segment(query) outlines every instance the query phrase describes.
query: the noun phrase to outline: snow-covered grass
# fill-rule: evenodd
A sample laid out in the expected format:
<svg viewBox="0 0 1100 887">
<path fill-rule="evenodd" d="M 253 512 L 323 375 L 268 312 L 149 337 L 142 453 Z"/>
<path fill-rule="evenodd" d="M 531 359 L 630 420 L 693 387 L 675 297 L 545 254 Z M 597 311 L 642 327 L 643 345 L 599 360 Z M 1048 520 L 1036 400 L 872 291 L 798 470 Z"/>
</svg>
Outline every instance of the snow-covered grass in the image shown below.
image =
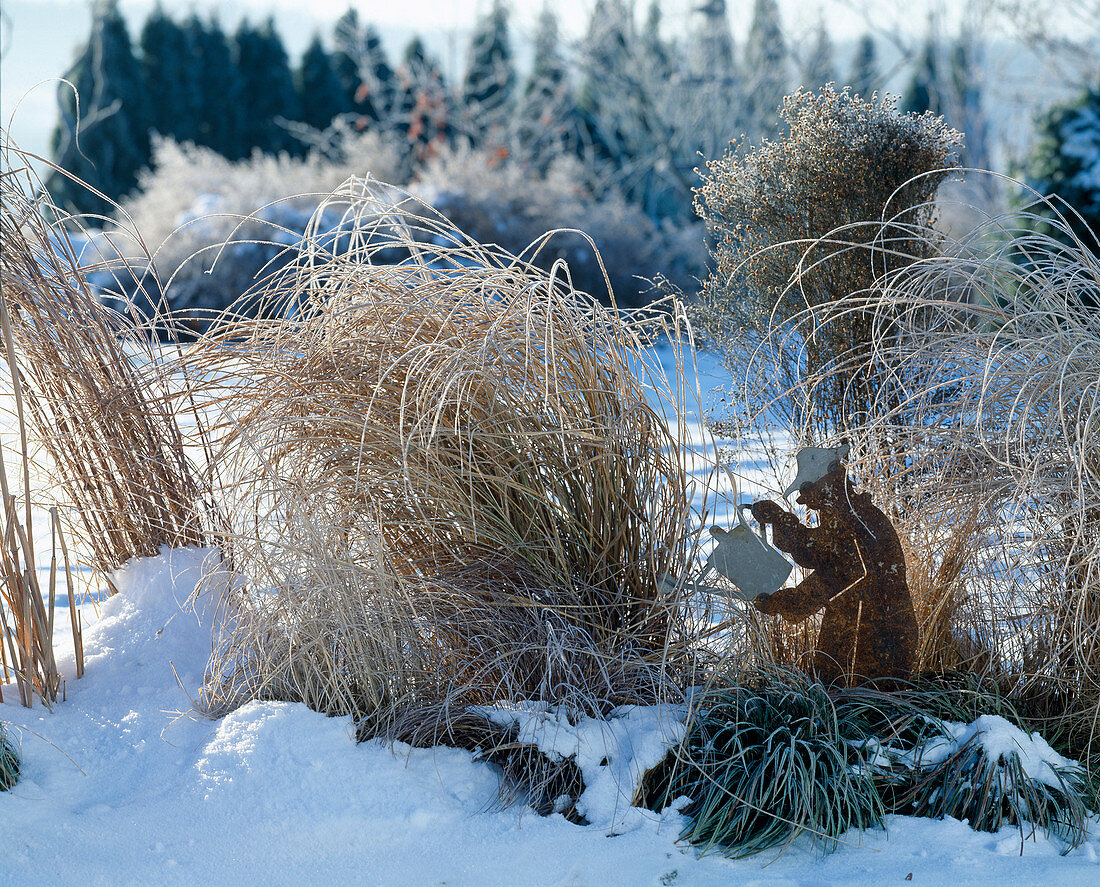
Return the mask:
<svg viewBox="0 0 1100 887">
<path fill-rule="evenodd" d="M 628 805 L 636 780 L 683 730 L 675 711 L 631 708 L 618 721 L 563 723 L 559 715 L 534 708 L 498 715 L 522 725 L 545 750 L 575 758 L 586 778 L 583 812 L 590 825 L 575 825 L 560 814 L 538 817 L 521 800 L 499 809 L 500 770 L 465 750 L 358 743 L 349 719 L 324 717 L 299 704 L 254 701 L 215 722 L 191 711 L 220 628 L 216 579 L 194 600 L 191 593 L 216 562 L 215 552 L 189 549 L 133 562 L 114 577 L 120 593 L 100 603 L 84 602 L 87 675 L 77 682 L 71 642 L 61 630 L 55 640 L 67 698 L 52 713 L 7 702 L 0 711 L 24 757 L 22 780 L 0 799 L 5 838 L 0 854 L 0 884 L 244 884 L 359 883 L 386 885 L 714 885 L 745 882 L 758 885 L 902 883 L 907 877 L 927 885 L 1027 884 L 1092 885 L 1100 874 L 1100 820 L 1083 846 L 1061 858 L 1059 843 L 1040 836 L 1023 842 L 1015 827 L 992 834 L 974 832 L 963 822 L 886 817 L 887 831 L 843 834 L 838 851 L 824 858 L 808 837 L 797 839 L 777 860 L 778 851 L 738 862 L 698 852 L 677 838 L 686 823 L 677 801 L 661 815 Z M 700 482 L 708 475 L 710 439 L 695 410 L 685 437 L 700 446 L 695 465 Z M 772 485 L 747 448 L 739 494 L 752 495 Z M 702 397 L 723 380 L 715 359 L 701 355 L 699 373 Z M 656 359 L 671 373 L 672 351 L 657 349 Z"/>
<path fill-rule="evenodd" d="M 517 691 L 459 700 L 460 713 L 473 714 L 549 760 L 569 761 L 584 780 L 584 791 L 547 817 L 535 817 L 522 796 L 502 808 L 498 749 L 425 747 L 355 741 L 371 732 L 343 717 L 325 718 L 302 704 L 257 691 L 209 719 L 191 709 L 210 673 L 210 654 L 237 625 L 225 598 L 238 585 L 218 570 L 219 554 L 210 550 L 162 550 L 159 555 L 132 561 L 112 576 L 119 593 L 106 602 L 84 636 L 88 675 L 77 682 L 71 652 L 59 648 L 66 698 L 53 712 L 5 704 L 0 719 L 11 724 L 24 757 L 23 780 L 0 803 L 10 850 L 0 875 L 14 883 L 299 883 L 314 880 L 390 884 L 621 884 L 797 883 L 816 878 L 839 884 L 916 879 L 935 884 L 989 879 L 1088 883 L 1098 873 L 1096 827 L 1062 860 L 1052 857 L 1065 846 L 1040 836 L 1023 846 L 1027 861 L 1000 859 L 1021 846 L 1015 829 L 986 838 L 952 821 L 935 824 L 888 818 L 890 847 L 876 831 L 839 833 L 840 851 L 822 862 L 804 833 L 765 871 L 765 860 L 698 859 L 694 847 L 677 842 L 685 827 L 685 800 L 670 796 L 668 810 L 652 811 L 630 806 L 639 780 L 685 734 L 685 711 L 673 705 L 645 707 L 629 693 L 607 695 L 605 706 L 557 706 L 550 691 L 533 703 Z M 774 453 L 752 441 L 733 441 L 739 468 L 725 477 L 713 514 L 705 511 L 716 487 L 712 441 L 702 425 L 700 410 L 679 413 L 669 433 L 659 420 L 642 453 L 680 461 L 699 480 L 695 516 L 701 524 L 729 514 L 730 501 L 774 486 L 761 467 L 776 464 Z M 429 263 L 423 279 L 457 285 L 478 276 L 464 263 L 453 279 Z M 995 721 L 955 736 L 966 750 L 966 738 L 1004 734 Z M 664 594 L 663 574 L 682 579 L 680 565 L 649 575 L 651 590 Z M 362 432 L 357 425 L 346 452 L 362 454 Z M 946 851 L 913 864 L 930 844 Z M 596 391 L 594 385 L 569 383 L 561 391 Z M 501 460 L 478 461 L 479 479 Z M 651 651 L 664 669 L 668 653 L 657 645 Z M 436 623 L 409 638 L 436 637 Z M 309 381 L 308 373 L 285 373 L 283 378 Z M 1015 739 L 1042 757 L 1037 742 Z M 618 479 L 628 487 L 639 478 L 629 473 Z M 482 644 L 489 632 L 471 635 Z"/>
</svg>

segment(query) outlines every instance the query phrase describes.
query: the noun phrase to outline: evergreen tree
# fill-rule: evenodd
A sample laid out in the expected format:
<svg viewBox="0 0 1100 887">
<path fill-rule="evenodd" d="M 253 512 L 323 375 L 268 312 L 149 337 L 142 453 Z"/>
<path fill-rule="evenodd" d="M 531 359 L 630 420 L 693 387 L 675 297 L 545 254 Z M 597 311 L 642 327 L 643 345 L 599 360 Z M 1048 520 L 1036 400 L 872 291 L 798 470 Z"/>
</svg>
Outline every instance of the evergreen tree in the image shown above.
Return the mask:
<svg viewBox="0 0 1100 887">
<path fill-rule="evenodd" d="M 379 34 L 373 26 L 361 24 L 354 9 L 350 9 L 338 20 L 333 34 L 335 50 L 332 56 L 332 63 L 340 83 L 343 94 L 342 112 L 357 115 L 356 125 L 364 129 L 369 125 L 391 126 L 397 97 L 397 86 L 395 73 L 388 60 Z"/>
<path fill-rule="evenodd" d="M 278 121 L 299 119 L 299 111 L 293 77 L 284 45 L 275 30 L 273 20 L 269 17 L 262 27 L 256 28 L 245 20 L 236 33 L 237 60 L 241 81 L 241 103 L 246 112 L 242 121 L 241 143 L 246 154 L 252 149 L 259 149 L 267 153 L 301 153 L 303 147 Z"/>
<path fill-rule="evenodd" d="M 662 77 L 669 77 L 675 69 L 672 52 L 668 44 L 661 34 L 662 12 L 659 0 L 651 0 L 647 11 L 646 18 L 641 37 L 643 46 L 643 52 L 653 67 L 655 76 Z M 731 56 L 732 60 L 732 35 L 731 37 Z"/>
<path fill-rule="evenodd" d="M 219 22 L 214 18 L 207 25 L 195 15 L 191 15 L 186 27 L 198 59 L 197 89 L 201 111 L 197 126 L 197 142 L 214 150 L 233 161 L 247 154 L 247 147 L 242 142 L 243 112 L 241 79 L 230 42 Z"/>
<path fill-rule="evenodd" d="M 723 0 L 709 0 L 705 4 L 694 7 L 695 14 L 688 39 L 687 66 L 670 77 L 670 91 L 657 102 L 666 108 L 667 129 L 675 135 L 668 139 L 670 167 L 676 175 L 655 176 L 646 199 L 646 210 L 652 219 L 675 217 L 681 222 L 692 218 L 690 195 L 697 178 L 696 170 L 700 156 L 715 157 L 720 155 L 732 136 L 744 131 L 746 124 L 744 112 L 745 88 L 737 62 L 727 3 Z M 655 187 L 659 180 L 664 187 Z"/>
<path fill-rule="evenodd" d="M 1073 233 L 1086 247 L 1100 258 L 1100 81 L 1098 84 L 1070 102 L 1058 105 L 1046 112 L 1039 124 L 1040 140 L 1032 156 L 1029 171 L 1029 184 L 1041 194 L 1055 196 L 1073 209 L 1057 206 Z M 1052 217 L 1054 209 L 1038 203 L 1028 209 L 1042 216 Z M 1069 237 L 1059 229 L 1045 228 L 1047 232 L 1068 243 Z"/>
<path fill-rule="evenodd" d="M 813 43 L 807 56 L 802 70 L 801 85 L 808 90 L 816 90 L 827 83 L 835 82 L 836 78 L 834 56 L 832 43 L 823 21 L 819 21 Z"/>
<path fill-rule="evenodd" d="M 695 82 L 707 80 L 716 81 L 724 85 L 732 83 L 735 73 L 734 42 L 727 11 L 725 0 L 711 0 L 705 6 L 697 8 L 698 22 L 693 29 L 690 41 L 689 65 Z"/>
<path fill-rule="evenodd" d="M 858 42 L 855 54 L 849 83 L 855 93 L 864 98 L 869 98 L 871 94 L 877 91 L 880 83 L 874 38 L 870 35 L 865 33 Z"/>
<path fill-rule="evenodd" d="M 422 161 L 440 146 L 448 142 L 451 128 L 445 81 L 439 64 L 427 51 L 419 37 L 415 37 L 406 47 L 403 64 L 397 75 L 401 90 L 399 101 L 400 122 L 417 161 Z"/>
<path fill-rule="evenodd" d="M 534 53 L 532 70 L 524 89 L 525 97 L 536 96 L 548 99 L 556 95 L 562 86 L 568 84 L 568 71 L 561 53 L 558 22 L 557 15 L 549 5 L 544 5 L 539 17 L 534 42 Z"/>
<path fill-rule="evenodd" d="M 964 29 L 954 41 L 951 53 L 951 74 L 952 108 L 949 123 L 966 134 L 966 140 L 963 155 L 963 165 L 987 170 L 990 166 L 987 120 L 983 108 L 981 82 L 981 45 L 970 30 Z M 995 183 L 987 176 L 981 184 L 991 186 Z"/>
<path fill-rule="evenodd" d="M 774 128 L 777 120 L 777 110 L 790 85 L 788 52 L 783 35 L 781 21 L 776 0 L 755 0 L 752 20 L 744 57 L 747 95 L 746 110 L 750 125 L 757 135 Z"/>
<path fill-rule="evenodd" d="M 512 110 L 516 83 L 516 76 L 508 28 L 508 11 L 502 0 L 495 0 L 490 13 L 478 21 L 471 40 L 468 63 L 463 82 L 461 95 L 468 135 L 475 141 L 479 141 L 488 129 L 503 126 Z"/>
<path fill-rule="evenodd" d="M 653 221 L 677 216 L 680 221 L 691 216 L 691 191 L 695 181 L 696 151 L 706 138 L 700 138 L 699 114 L 705 113 L 713 120 L 722 120 L 724 146 L 729 140 L 729 119 L 710 102 L 723 90 L 708 91 L 718 81 L 711 77 L 694 82 L 677 69 L 664 78 L 655 70 L 647 51 L 647 39 L 635 30 L 631 5 L 623 0 L 597 0 L 578 59 L 586 75 L 577 102 L 584 158 L 595 166 L 604 182 L 609 175 L 628 200 L 638 204 Z"/>
<path fill-rule="evenodd" d="M 200 71 L 198 49 L 194 42 L 192 32 L 165 14 L 162 6 L 158 3 L 142 28 L 140 39 L 143 78 L 146 94 L 152 98 L 149 104 L 149 123 L 151 128 L 178 141 L 196 142 L 199 138 L 199 122 L 204 114 L 198 81 Z"/>
<path fill-rule="evenodd" d="M 592 152 L 596 159 L 608 161 L 617 168 L 628 160 L 627 134 L 623 118 L 632 114 L 629 105 L 638 103 L 639 96 L 630 94 L 630 48 L 634 40 L 632 14 L 622 0 L 596 0 L 581 49 L 580 60 L 585 75 L 576 101 L 582 139 L 581 150 Z"/>
<path fill-rule="evenodd" d="M 301 120 L 314 128 L 322 130 L 328 127 L 336 116 L 343 110 L 342 88 L 329 54 L 323 46 L 319 35 L 315 35 L 303 55 L 297 78 L 299 105 L 301 109 Z"/>
<path fill-rule="evenodd" d="M 343 104 L 342 111 L 362 115 L 366 113 L 365 101 L 360 97 L 362 81 L 360 74 L 360 58 L 363 42 L 363 29 L 355 9 L 350 7 L 336 22 L 333 32 L 334 49 L 332 63 L 343 92 Z"/>
<path fill-rule="evenodd" d="M 941 87 L 937 54 L 937 43 L 930 28 L 916 61 L 913 75 L 901 99 L 900 107 L 902 111 L 921 113 L 930 111 L 938 116 L 944 113 L 944 104 L 941 97 Z"/>
<path fill-rule="evenodd" d="M 65 78 L 76 87 L 77 96 L 66 83 L 59 86 L 60 121 L 52 136 L 51 145 L 54 162 L 114 200 L 124 196 L 135 186 L 139 170 L 147 164 L 149 155 L 149 120 L 140 64 L 135 56 L 127 28 L 118 8 L 118 0 L 99 0 L 94 7 L 91 34 Z M 112 205 L 55 173 L 46 181 L 54 199 L 60 204 L 80 212 L 108 214 Z"/>
<path fill-rule="evenodd" d="M 561 52 L 557 16 L 549 5 L 545 5 L 539 17 L 534 43 L 534 57 L 531 73 L 524 88 L 519 110 L 519 139 L 528 157 L 532 159 L 540 169 L 544 169 L 554 157 L 571 149 L 576 137 L 575 105 L 567 66 Z"/>
<path fill-rule="evenodd" d="M 380 36 L 375 28 L 368 24 L 363 31 L 363 53 L 360 65 L 360 74 L 362 81 L 361 92 L 365 91 L 368 118 L 375 123 L 385 123 L 392 116 L 396 93 L 396 79 L 395 74 L 389 62 Z"/>
</svg>

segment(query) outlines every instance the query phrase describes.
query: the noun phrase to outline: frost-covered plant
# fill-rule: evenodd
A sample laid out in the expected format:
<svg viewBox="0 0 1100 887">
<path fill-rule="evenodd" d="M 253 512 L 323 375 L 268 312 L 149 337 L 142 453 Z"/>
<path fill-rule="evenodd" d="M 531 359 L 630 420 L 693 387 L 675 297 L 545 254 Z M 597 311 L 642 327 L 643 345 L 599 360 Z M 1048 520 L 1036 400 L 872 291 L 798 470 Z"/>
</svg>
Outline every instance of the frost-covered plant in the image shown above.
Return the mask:
<svg viewBox="0 0 1100 887">
<path fill-rule="evenodd" d="M 870 687 L 829 689 L 794 672 L 775 672 L 708 689 L 693 697 L 689 731 L 680 746 L 662 765 L 646 774 L 640 801 L 657 811 L 685 796 L 688 802 L 679 808 L 690 820 L 682 835 L 707 851 L 715 847 L 736 858 L 787 844 L 801 833 L 810 834 L 828 852 L 848 828 L 883 827 L 886 814 L 966 819 L 974 829 L 996 831 L 1006 825 L 1039 830 L 1062 842 L 1066 852 L 1084 841 L 1089 812 L 1097 809 L 1096 786 L 1086 769 L 1056 753 L 1038 734 L 1023 731 L 1018 713 L 999 692 L 966 675 L 955 681 L 923 681 L 887 692 Z"/>
<path fill-rule="evenodd" d="M 396 181 L 401 167 L 399 152 L 375 133 L 353 133 L 337 129 L 304 158 L 258 154 L 244 160 L 230 161 L 210 149 L 160 138 L 155 144 L 152 166 L 140 175 L 138 193 L 122 203 L 120 215 L 141 242 L 143 249 L 116 235 L 110 239 L 125 256 L 149 251 L 159 284 L 146 283 L 152 290 L 137 307 L 150 315 L 164 285 L 168 305 L 198 327 L 210 313 L 224 309 L 257 284 L 257 279 L 276 270 L 290 260 L 287 248 L 299 242 L 319 203 L 350 176 L 370 174 L 382 181 Z M 95 283 L 133 298 L 133 288 L 100 274 Z"/>
<path fill-rule="evenodd" d="M 349 214 L 364 207 L 355 249 L 331 257 L 305 248 L 264 295 L 278 303 L 291 299 L 303 307 L 294 319 L 230 323 L 185 358 L 213 387 L 199 396 L 226 417 L 219 428 L 219 468 L 234 563 L 249 580 L 233 598 L 239 629 L 223 639 L 211 670 L 207 701 L 211 711 L 270 696 L 300 700 L 332 714 L 354 713 L 369 725 L 366 734 L 443 735 L 467 705 L 534 699 L 601 716 L 616 706 L 678 693 L 674 675 L 689 654 L 678 586 L 694 554 L 681 427 L 653 408 L 651 398 L 663 398 L 670 417 L 677 409 L 658 377 L 648 390 L 636 374 L 646 359 L 641 326 L 499 250 L 460 240 L 437 218 L 419 218 L 394 234 L 406 238 L 411 259 L 396 266 L 374 261 L 380 243 L 370 182 L 352 182 L 337 197 Z"/>
<path fill-rule="evenodd" d="M 702 274 L 705 257 L 704 236 L 700 226 L 656 226 L 639 207 L 626 201 L 617 189 L 610 187 L 597 191 L 586 185 L 586 172 L 578 160 L 565 156 L 556 159 L 543 174 L 534 167 L 493 152 L 465 147 L 443 152 L 424 166 L 412 190 L 474 239 L 497 244 L 516 255 L 526 252 L 536 266 L 549 270 L 557 260 L 566 261 L 573 286 L 605 302 L 608 297 L 608 278 L 618 304 L 630 306 L 646 302 L 651 279 L 662 275 L 684 290 L 694 289 L 693 280 Z M 559 230 L 533 253 L 527 248 L 551 230 Z"/>
<path fill-rule="evenodd" d="M 690 819 L 681 836 L 708 851 L 715 848 L 736 859 L 785 844 L 804 832 L 821 841 L 824 850 L 835 849 L 841 836 L 851 829 L 882 827 L 885 811 L 874 780 L 866 770 L 853 766 L 848 742 L 852 739 L 824 685 L 796 679 L 792 681 L 766 681 L 763 686 L 736 686 L 716 689 L 694 699 L 695 711 L 688 733 L 668 771 L 654 776 L 662 790 L 648 789 L 649 805 L 660 810 L 682 795 L 691 799 L 680 811 Z"/>
<path fill-rule="evenodd" d="M 1100 250 L 1100 85 L 1086 91 L 1074 101 L 1056 106 L 1043 116 L 1039 129 L 1041 138 L 1032 156 L 1029 172 L 1030 183 L 1040 194 L 1052 196 L 1059 203 L 1054 207 L 1035 205 L 1031 209 L 1048 220 L 1057 211 L 1068 219 L 1068 231 L 1065 225 L 1042 225 L 1041 229 L 1067 243 L 1080 242 L 1093 251 Z M 1091 307 L 1100 307 L 1095 301 Z"/>
<path fill-rule="evenodd" d="M 154 556 L 161 546 L 208 545 L 214 512 L 208 480 L 196 461 L 196 451 L 185 446 L 183 429 L 192 415 L 164 371 L 163 354 L 147 328 L 133 324 L 98 301 L 66 229 L 46 221 L 46 197 L 19 151 L 0 138 L 4 164 L 14 172 L 0 176 L 0 233 L 5 247 L 0 253 L 0 275 L 3 281 L 3 327 L 11 367 L 17 368 L 28 426 L 48 456 L 57 490 L 65 496 L 74 534 L 83 544 L 88 565 L 106 574 L 134 556 Z"/>
<path fill-rule="evenodd" d="M 816 93 L 801 91 L 785 99 L 780 115 L 788 128 L 785 136 L 751 150 L 742 142 L 721 159 L 708 161 L 708 174 L 695 202 L 714 239 L 714 267 L 703 288 L 698 319 L 724 353 L 735 377 L 761 376 L 759 390 L 773 395 L 794 425 L 822 435 L 845 429 L 853 412 L 865 411 L 879 384 L 862 369 L 872 346 L 872 318 L 857 305 L 822 316 L 822 306 L 840 307 L 877 289 L 884 274 L 933 254 L 935 241 L 925 235 L 934 216 L 932 198 L 956 163 L 962 137 L 934 115 L 898 114 L 891 98 L 865 100 L 827 85 Z M 800 380 L 826 374 L 829 383 L 818 386 L 812 404 L 783 393 L 798 392 Z M 753 350 L 764 343 L 766 355 Z"/>
<path fill-rule="evenodd" d="M 1041 830 L 1064 843 L 1063 854 L 1081 844 L 1086 836 L 1090 807 L 1095 807 L 1095 790 L 1088 772 L 1078 764 L 1062 757 L 1037 733 L 1029 735 L 1000 715 L 983 715 L 967 724 L 928 718 L 918 742 L 899 742 L 897 736 L 863 745 L 863 750 L 871 753 L 867 764 L 890 798 L 890 812 L 940 819 L 946 816 L 967 821 L 974 830 L 997 832 L 1004 826 L 1017 825 L 1023 839 L 1026 829 Z"/>
<path fill-rule="evenodd" d="M 18 751 L 5 726 L 0 721 L 0 791 L 10 790 L 18 781 L 21 769 L 21 761 Z"/>
<path fill-rule="evenodd" d="M 875 331 L 883 358 L 907 384 L 904 402 L 878 401 L 867 422 L 851 430 L 854 469 L 891 504 L 912 543 L 911 552 L 927 564 L 916 572 L 932 579 L 953 626 L 939 619 L 944 643 L 923 661 L 926 668 L 981 668 L 1012 690 L 1012 698 L 1023 709 L 1045 718 L 1067 752 L 1096 770 L 1100 684 L 1100 429 L 1100 314 L 1086 305 L 1100 303 L 1100 262 L 1095 252 L 1066 245 L 1070 224 L 1054 216 L 1045 223 L 1059 227 L 1059 238 L 1020 225 L 1016 214 L 994 219 L 954 243 L 939 242 L 940 255 L 902 270 L 864 304 L 882 323 Z M 962 539 L 952 536 L 969 521 L 974 529 Z M 952 636 L 966 644 L 951 652 Z"/>
</svg>

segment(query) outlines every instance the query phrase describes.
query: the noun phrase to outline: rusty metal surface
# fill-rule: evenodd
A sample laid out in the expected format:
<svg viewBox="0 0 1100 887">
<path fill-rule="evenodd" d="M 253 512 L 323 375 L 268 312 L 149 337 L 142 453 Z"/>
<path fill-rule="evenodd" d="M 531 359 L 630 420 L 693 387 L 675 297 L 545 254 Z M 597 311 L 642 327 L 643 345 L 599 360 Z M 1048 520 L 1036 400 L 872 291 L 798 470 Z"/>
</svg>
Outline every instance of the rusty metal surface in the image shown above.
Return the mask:
<svg viewBox="0 0 1100 887">
<path fill-rule="evenodd" d="M 897 534 L 886 515 L 871 502 L 869 495 L 856 492 L 839 461 L 822 478 L 800 485 L 798 503 L 819 512 L 819 525 L 811 528 L 773 501 L 764 500 L 754 503 L 751 510 L 756 521 L 773 526 L 773 545 L 792 556 L 796 564 L 813 572 L 797 585 L 755 598 L 753 603 L 761 612 L 799 622 L 824 609 L 817 648 L 812 665 L 815 675 L 824 682 L 852 684 L 873 680 L 909 678 L 918 643 L 918 627 L 907 582 L 903 552 Z"/>
</svg>

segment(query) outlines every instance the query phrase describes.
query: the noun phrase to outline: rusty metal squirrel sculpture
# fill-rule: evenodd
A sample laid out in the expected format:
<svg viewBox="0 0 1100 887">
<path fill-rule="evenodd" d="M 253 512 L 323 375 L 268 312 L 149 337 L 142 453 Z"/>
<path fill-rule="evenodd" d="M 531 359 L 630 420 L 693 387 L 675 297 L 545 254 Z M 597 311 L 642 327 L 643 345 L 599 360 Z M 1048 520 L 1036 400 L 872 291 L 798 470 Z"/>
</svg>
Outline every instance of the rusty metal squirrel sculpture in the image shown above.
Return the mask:
<svg viewBox="0 0 1100 887">
<path fill-rule="evenodd" d="M 814 571 L 797 585 L 756 597 L 753 602 L 761 613 L 783 616 L 787 621 L 799 622 L 824 609 L 812 670 L 822 682 L 855 684 L 870 680 L 887 682 L 911 676 L 918 642 L 918 627 L 907 582 L 903 551 L 896 532 L 886 515 L 873 504 L 869 495 L 856 492 L 840 460 L 833 462 L 823 477 L 800 484 L 798 503 L 819 512 L 819 526 L 810 527 L 772 501 L 762 500 L 752 504 L 752 515 L 761 524 L 772 524 L 774 546 L 790 554 L 798 565 Z"/>
</svg>

